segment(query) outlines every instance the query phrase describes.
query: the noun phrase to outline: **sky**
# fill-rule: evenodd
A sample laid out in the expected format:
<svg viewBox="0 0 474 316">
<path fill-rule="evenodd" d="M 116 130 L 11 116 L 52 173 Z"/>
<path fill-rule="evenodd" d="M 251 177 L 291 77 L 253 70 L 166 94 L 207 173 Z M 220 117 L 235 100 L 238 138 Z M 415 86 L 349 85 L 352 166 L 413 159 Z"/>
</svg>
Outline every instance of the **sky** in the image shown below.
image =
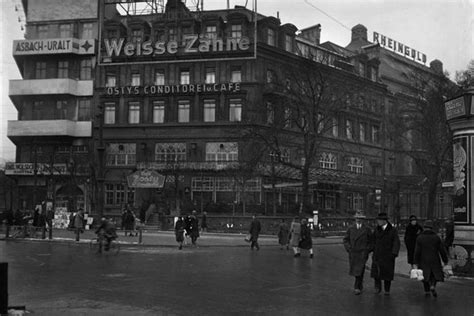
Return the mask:
<svg viewBox="0 0 474 316">
<path fill-rule="evenodd" d="M 452 79 L 456 71 L 467 69 L 468 61 L 474 58 L 474 0 L 285 0 L 258 0 L 257 9 L 260 14 L 271 16 L 279 16 L 282 23 L 293 23 L 299 30 L 321 23 L 321 42 L 330 41 L 342 46 L 349 44 L 351 35 L 351 27 L 362 23 L 368 30 L 368 37 L 371 42 L 374 31 L 393 39 L 427 55 L 428 63 L 436 58 L 443 62 L 444 69 L 450 73 Z M 0 72 L 0 163 L 2 158 L 13 161 L 15 156 L 15 147 L 6 136 L 8 120 L 17 120 L 17 113 L 8 96 L 8 82 L 12 79 L 21 79 L 12 55 L 12 40 L 24 38 L 18 18 L 19 14 L 15 10 L 15 3 L 20 3 L 20 0 L 0 0 L 1 17 L 0 24 L 0 57 L 1 61 Z M 232 8 L 235 5 L 245 5 L 252 10 L 254 0 L 204 0 L 204 10 L 225 9 L 228 2 Z M 188 5 L 197 0 L 187 0 Z"/>
</svg>

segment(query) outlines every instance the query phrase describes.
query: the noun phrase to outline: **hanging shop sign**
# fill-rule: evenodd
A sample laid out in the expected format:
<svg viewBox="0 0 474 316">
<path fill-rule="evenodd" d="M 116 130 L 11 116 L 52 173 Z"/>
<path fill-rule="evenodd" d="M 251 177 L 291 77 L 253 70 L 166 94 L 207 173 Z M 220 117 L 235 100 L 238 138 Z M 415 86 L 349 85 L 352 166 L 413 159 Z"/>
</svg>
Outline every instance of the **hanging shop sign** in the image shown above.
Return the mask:
<svg viewBox="0 0 474 316">
<path fill-rule="evenodd" d="M 445 108 L 446 116 L 447 120 L 461 116 L 465 115 L 466 113 L 465 109 L 464 96 L 462 96 L 455 99 L 445 102 Z"/>
<path fill-rule="evenodd" d="M 213 93 L 227 92 L 232 93 L 236 93 L 241 91 L 241 87 L 240 83 L 236 83 L 228 82 L 230 83 L 214 84 L 199 84 L 177 85 L 158 85 L 136 86 L 114 87 L 109 87 L 105 88 L 105 94 L 108 96 L 148 95 L 157 96 L 179 94 L 190 94 Z"/>
<path fill-rule="evenodd" d="M 417 62 L 426 63 L 427 59 L 426 55 L 404 44 L 394 40 L 388 37 L 377 32 L 373 32 L 373 42 L 378 43 L 381 47 L 387 48 L 395 52 L 408 58 L 411 58 Z"/>
<path fill-rule="evenodd" d="M 6 163 L 5 168 L 5 175 L 35 175 L 35 163 Z M 54 165 L 42 163 L 36 163 L 36 175 L 63 175 L 68 174 L 67 164 L 54 164 Z"/>
<path fill-rule="evenodd" d="M 55 54 L 63 54 L 67 53 L 82 54 L 95 54 L 95 40 L 91 39 L 60 38 L 58 39 L 47 39 L 25 40 L 15 40 L 13 43 L 13 56 L 26 55 Z"/>
<path fill-rule="evenodd" d="M 163 188 L 165 180 L 165 176 L 162 175 L 152 170 L 140 170 L 135 172 L 127 177 L 128 186 L 135 188 Z"/>
</svg>

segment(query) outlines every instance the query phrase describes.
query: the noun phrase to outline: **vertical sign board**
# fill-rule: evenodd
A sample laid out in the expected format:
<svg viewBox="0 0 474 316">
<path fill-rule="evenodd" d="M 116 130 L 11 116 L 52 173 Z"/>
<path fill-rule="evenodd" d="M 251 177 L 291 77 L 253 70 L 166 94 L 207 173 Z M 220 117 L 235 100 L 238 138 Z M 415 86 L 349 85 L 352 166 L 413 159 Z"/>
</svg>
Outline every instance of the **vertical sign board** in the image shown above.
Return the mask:
<svg viewBox="0 0 474 316">
<path fill-rule="evenodd" d="M 453 151 L 453 207 L 454 221 L 457 223 L 463 223 L 465 224 L 470 222 L 470 217 L 469 210 L 473 208 L 470 204 L 471 195 L 470 192 L 472 180 L 470 171 L 472 155 L 471 151 L 472 147 L 468 141 L 470 137 L 466 136 L 462 136 L 460 137 L 454 138 Z M 471 141 L 474 140 L 471 136 Z"/>
</svg>

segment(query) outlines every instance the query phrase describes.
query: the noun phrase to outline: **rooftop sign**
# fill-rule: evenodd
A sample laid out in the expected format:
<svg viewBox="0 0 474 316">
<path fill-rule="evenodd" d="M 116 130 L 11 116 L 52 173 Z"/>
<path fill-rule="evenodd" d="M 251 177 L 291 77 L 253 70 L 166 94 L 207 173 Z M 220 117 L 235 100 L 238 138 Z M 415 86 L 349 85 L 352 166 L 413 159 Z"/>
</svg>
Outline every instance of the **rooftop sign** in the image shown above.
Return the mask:
<svg viewBox="0 0 474 316">
<path fill-rule="evenodd" d="M 373 42 L 380 44 L 381 47 L 387 48 L 395 52 L 408 58 L 411 58 L 416 61 L 421 62 L 424 64 L 426 63 L 427 59 L 426 55 L 406 45 L 396 41 L 386 36 L 376 32 L 373 32 Z"/>
</svg>

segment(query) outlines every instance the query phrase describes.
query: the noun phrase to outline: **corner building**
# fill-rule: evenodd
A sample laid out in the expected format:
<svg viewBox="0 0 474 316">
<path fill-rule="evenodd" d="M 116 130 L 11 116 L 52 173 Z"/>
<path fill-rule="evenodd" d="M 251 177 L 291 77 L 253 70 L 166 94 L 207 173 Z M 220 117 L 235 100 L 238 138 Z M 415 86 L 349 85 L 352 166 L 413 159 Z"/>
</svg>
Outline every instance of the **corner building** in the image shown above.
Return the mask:
<svg viewBox="0 0 474 316">
<path fill-rule="evenodd" d="M 97 62 L 98 66 L 94 94 L 97 98 L 94 129 L 95 165 L 97 169 L 98 205 L 107 215 L 118 215 L 126 203 L 133 205 L 143 213 L 154 203 L 163 214 L 178 209 L 185 213 L 192 210 L 256 212 L 271 214 L 272 202 L 278 203 L 278 212 L 296 212 L 301 201 L 301 179 L 299 174 L 281 164 L 277 166 L 278 172 L 270 172 L 273 152 L 269 151 L 241 186 L 240 181 L 244 176 L 243 166 L 249 163 L 251 153 L 248 146 L 249 139 L 241 136 L 249 126 L 266 129 L 270 116 L 287 113 L 282 107 L 272 114 L 266 110 L 268 105 L 283 98 L 284 92 L 275 88 L 276 78 L 285 81 L 284 69 L 309 61 L 338 76 L 342 82 L 354 82 L 364 87 L 366 97 L 348 105 L 335 120 L 332 129 L 325 136 L 310 173 L 311 200 L 315 208 L 332 211 L 339 210 L 347 211 L 368 207 L 374 203 L 373 189 L 381 186 L 383 159 L 383 103 L 386 87 L 377 82 L 378 64 L 376 59 L 370 60 L 371 71 L 362 76 L 355 70 L 356 58 L 371 58 L 349 56 L 324 48 L 319 42 L 321 27 L 316 25 L 300 31 L 292 24 L 282 24 L 276 17 L 266 17 L 244 7 L 213 11 L 191 10 L 178 0 L 169 0 L 164 7 L 149 5 L 154 11 L 146 14 L 116 1 L 101 2 L 100 27 Z M 301 151 L 290 146 L 278 154 L 282 161 L 295 163 L 301 160 Z M 141 184 L 132 183 L 131 176 L 141 180 Z M 359 117 L 363 128 L 355 130 Z M 276 185 L 270 185 L 270 177 L 274 183 L 275 175 L 278 179 Z"/>
</svg>

